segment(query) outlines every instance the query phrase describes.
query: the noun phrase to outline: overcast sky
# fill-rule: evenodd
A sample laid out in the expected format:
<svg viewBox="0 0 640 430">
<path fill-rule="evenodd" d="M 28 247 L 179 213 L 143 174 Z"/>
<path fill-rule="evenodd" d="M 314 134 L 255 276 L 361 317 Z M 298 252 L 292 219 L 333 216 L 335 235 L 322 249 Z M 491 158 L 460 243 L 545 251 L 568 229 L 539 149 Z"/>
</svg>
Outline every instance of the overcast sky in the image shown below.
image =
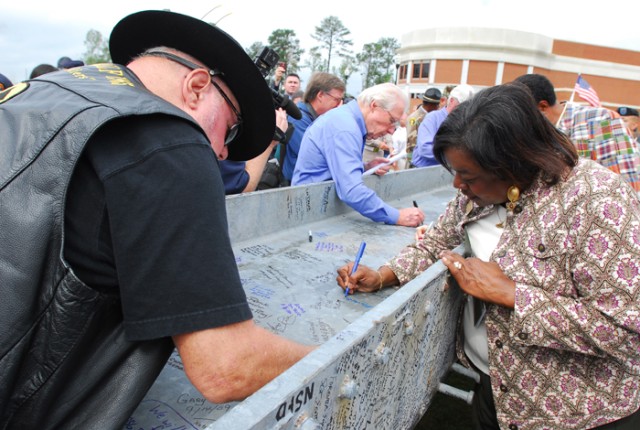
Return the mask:
<svg viewBox="0 0 640 430">
<path fill-rule="evenodd" d="M 265 44 L 268 37 L 274 29 L 293 29 L 301 42 L 301 47 L 307 51 L 317 43 L 310 36 L 325 17 L 336 15 L 350 31 L 354 50 L 359 53 L 363 44 L 377 41 L 380 37 L 395 37 L 400 41 L 403 33 L 422 28 L 467 26 L 505 28 L 536 33 L 555 38 L 640 51 L 640 31 L 637 20 L 638 0 L 619 0 L 606 7 L 587 7 L 583 1 L 569 0 L 468 0 L 392 2 L 376 0 L 365 1 L 333 0 L 307 1 L 216 0 L 148 1 L 127 0 L 87 1 L 83 2 L 63 0 L 6 0 L 0 14 L 0 71 L 15 82 L 26 79 L 34 67 L 44 62 L 55 65 L 62 55 L 78 59 L 85 53 L 84 41 L 88 30 L 97 30 L 107 39 L 112 28 L 121 18 L 131 13 L 148 9 L 166 9 L 200 18 L 206 15 L 206 21 L 215 22 L 246 48 L 257 40 Z"/>
</svg>

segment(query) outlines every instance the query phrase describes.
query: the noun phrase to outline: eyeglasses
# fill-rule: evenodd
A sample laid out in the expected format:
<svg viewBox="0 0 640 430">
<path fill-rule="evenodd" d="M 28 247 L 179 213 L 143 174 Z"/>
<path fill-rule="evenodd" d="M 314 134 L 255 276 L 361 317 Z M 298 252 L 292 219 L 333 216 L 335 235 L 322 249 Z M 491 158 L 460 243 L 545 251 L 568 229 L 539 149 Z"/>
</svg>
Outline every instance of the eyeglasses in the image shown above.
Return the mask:
<svg viewBox="0 0 640 430">
<path fill-rule="evenodd" d="M 387 113 L 389 117 L 389 124 L 394 127 L 396 128 L 400 128 L 401 126 L 400 121 L 392 116 L 390 112 L 380 107 L 380 109 Z"/>
<path fill-rule="evenodd" d="M 224 74 L 217 70 L 206 69 L 206 67 L 199 65 L 174 54 L 162 51 L 155 50 L 151 50 L 144 53 L 147 55 L 161 57 L 165 58 L 180 64 L 192 70 L 203 69 L 208 71 L 211 81 L 210 81 L 229 106 L 235 115 L 237 120 L 235 124 L 228 128 L 225 138 L 224 146 L 229 146 L 232 142 L 238 138 L 241 133 L 243 120 L 241 115 L 222 88 L 212 79 L 216 76 L 224 76 Z"/>
<path fill-rule="evenodd" d="M 327 92 L 325 92 L 323 93 L 327 95 L 336 101 L 338 105 L 342 103 L 343 103 L 343 98 L 340 98 L 333 95 Z"/>
</svg>

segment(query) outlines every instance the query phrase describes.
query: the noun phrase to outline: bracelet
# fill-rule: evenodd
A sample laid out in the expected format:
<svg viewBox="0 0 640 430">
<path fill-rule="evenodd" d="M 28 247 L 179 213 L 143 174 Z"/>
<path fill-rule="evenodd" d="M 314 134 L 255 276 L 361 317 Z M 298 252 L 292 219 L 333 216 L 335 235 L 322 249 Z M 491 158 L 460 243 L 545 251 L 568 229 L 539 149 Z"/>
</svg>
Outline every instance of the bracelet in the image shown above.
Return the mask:
<svg viewBox="0 0 640 430">
<path fill-rule="evenodd" d="M 379 276 L 380 280 L 380 282 L 379 287 L 377 291 L 380 291 L 383 287 L 383 280 L 382 275 L 379 270 L 377 272 Z"/>
</svg>

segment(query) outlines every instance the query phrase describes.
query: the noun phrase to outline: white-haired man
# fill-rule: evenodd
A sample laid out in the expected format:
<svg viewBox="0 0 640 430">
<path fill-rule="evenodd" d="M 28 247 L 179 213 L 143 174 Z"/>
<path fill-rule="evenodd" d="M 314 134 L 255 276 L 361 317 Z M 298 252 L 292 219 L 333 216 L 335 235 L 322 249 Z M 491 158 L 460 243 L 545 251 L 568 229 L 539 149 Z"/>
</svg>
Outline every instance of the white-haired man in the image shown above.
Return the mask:
<svg viewBox="0 0 640 430">
<path fill-rule="evenodd" d="M 418 226 L 424 221 L 424 213 L 418 208 L 409 208 L 397 209 L 387 204 L 372 190 L 365 185 L 362 178 L 363 171 L 387 161 L 381 156 L 363 165 L 363 152 L 366 139 L 375 139 L 388 134 L 392 134 L 402 121 L 406 121 L 406 113 L 408 106 L 408 98 L 397 86 L 387 83 L 371 87 L 363 91 L 355 102 L 351 102 L 330 111 L 318 118 L 307 130 L 304 135 L 292 179 L 292 185 L 296 185 L 335 180 L 337 196 L 356 211 L 374 221 L 406 226 Z M 388 172 L 389 166 L 380 167 L 380 175 Z"/>
<path fill-rule="evenodd" d="M 439 164 L 433 155 L 433 145 L 435 136 L 440 126 L 444 121 L 450 112 L 454 110 L 459 104 L 471 98 L 475 94 L 475 90 L 471 85 L 462 84 L 456 86 L 451 92 L 447 100 L 446 107 L 430 112 L 425 116 L 418 129 L 417 143 L 412 156 L 412 165 L 415 167 L 425 167 Z"/>
</svg>

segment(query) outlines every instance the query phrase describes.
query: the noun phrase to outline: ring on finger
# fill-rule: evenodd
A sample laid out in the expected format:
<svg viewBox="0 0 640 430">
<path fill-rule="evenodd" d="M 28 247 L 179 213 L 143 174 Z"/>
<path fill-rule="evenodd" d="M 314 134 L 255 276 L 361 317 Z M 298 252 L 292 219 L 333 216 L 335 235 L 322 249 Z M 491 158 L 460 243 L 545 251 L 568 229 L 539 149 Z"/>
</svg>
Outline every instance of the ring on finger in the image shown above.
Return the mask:
<svg viewBox="0 0 640 430">
<path fill-rule="evenodd" d="M 453 264 L 454 266 L 457 270 L 461 270 L 462 269 L 462 265 L 459 261 L 455 261 Z"/>
</svg>

